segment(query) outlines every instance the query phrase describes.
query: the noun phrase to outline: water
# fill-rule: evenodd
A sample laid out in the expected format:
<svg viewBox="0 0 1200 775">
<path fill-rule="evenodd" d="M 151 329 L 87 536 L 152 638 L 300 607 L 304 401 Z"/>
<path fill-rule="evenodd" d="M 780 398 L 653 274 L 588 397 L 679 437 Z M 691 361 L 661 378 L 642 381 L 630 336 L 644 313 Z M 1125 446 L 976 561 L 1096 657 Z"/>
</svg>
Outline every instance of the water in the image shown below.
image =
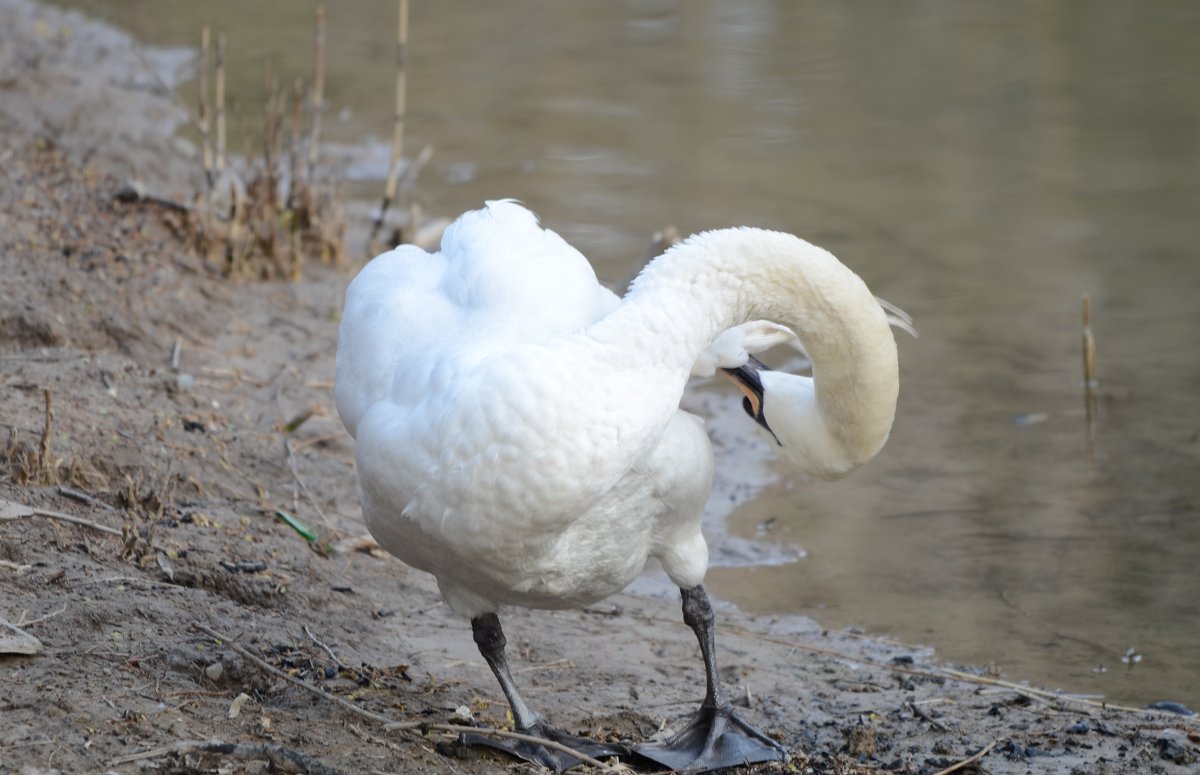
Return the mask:
<svg viewBox="0 0 1200 775">
<path fill-rule="evenodd" d="M 901 336 L 902 396 L 892 440 L 878 459 L 843 483 L 787 484 L 776 478 L 728 518 L 731 535 L 805 549 L 804 560 L 771 566 L 716 568 L 708 582 L 719 594 L 751 610 L 807 613 L 824 622 L 931 643 L 950 659 L 999 666 L 1007 675 L 1134 704 L 1169 698 L 1200 707 L 1200 400 L 1200 47 L 1200 7 L 1188 3 L 1018 2 L 1004 4 L 724 2 L 412 3 L 408 148 L 436 147 L 417 194 L 428 213 L 453 214 L 500 195 L 521 198 L 594 260 L 603 279 L 618 285 L 644 256 L 650 232 L 672 223 L 683 231 L 745 223 L 793 231 L 829 248 L 918 321 L 919 342 Z M 264 62 L 285 81 L 309 71 L 310 2 L 92 2 L 74 3 L 160 45 L 192 45 L 203 22 L 228 33 L 234 106 L 252 114 L 261 103 Z M 367 148 L 390 136 L 393 19 L 389 2 L 342 0 L 329 8 L 328 137 Z M 1100 410 L 1090 453 L 1080 385 L 1080 299 L 1090 292 L 1099 354 Z M 737 471 L 734 455 L 760 465 L 765 449 L 734 445 L 721 464 Z M 1144 657 L 1130 670 L 1120 659 L 1131 645 Z"/>
</svg>

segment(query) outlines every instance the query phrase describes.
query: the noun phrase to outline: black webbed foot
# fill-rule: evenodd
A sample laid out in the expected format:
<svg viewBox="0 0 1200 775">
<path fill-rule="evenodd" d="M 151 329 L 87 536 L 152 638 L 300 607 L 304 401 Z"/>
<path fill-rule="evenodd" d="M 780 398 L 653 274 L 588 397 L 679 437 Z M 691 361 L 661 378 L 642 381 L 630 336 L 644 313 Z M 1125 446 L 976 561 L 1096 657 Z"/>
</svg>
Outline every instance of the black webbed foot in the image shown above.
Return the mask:
<svg viewBox="0 0 1200 775">
<path fill-rule="evenodd" d="M 634 748 L 635 753 L 664 767 L 680 772 L 696 773 L 761 762 L 787 760 L 787 752 L 783 746 L 739 717 L 730 705 L 723 708 L 703 706 L 687 726 L 666 742 L 641 745 Z"/>
</svg>

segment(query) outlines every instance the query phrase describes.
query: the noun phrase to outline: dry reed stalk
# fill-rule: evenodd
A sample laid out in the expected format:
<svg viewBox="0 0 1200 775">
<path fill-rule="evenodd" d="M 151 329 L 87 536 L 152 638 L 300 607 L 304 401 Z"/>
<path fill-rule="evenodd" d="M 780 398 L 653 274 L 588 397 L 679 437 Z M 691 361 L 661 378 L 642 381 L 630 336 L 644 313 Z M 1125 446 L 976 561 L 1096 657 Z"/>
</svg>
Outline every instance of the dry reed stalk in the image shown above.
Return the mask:
<svg viewBox="0 0 1200 775">
<path fill-rule="evenodd" d="M 208 81 L 210 66 L 211 44 L 211 32 L 210 27 L 206 25 L 201 30 L 199 81 L 199 110 L 198 119 L 202 142 L 203 166 L 207 188 L 210 196 L 213 182 L 213 167 L 214 163 L 210 132 L 210 123 L 208 99 Z"/>
<path fill-rule="evenodd" d="M 293 82 L 292 105 L 291 141 L 288 151 L 290 169 L 287 202 L 287 206 L 291 212 L 290 220 L 293 224 L 296 220 L 296 212 L 300 206 L 298 201 L 300 193 L 301 181 L 301 146 L 303 99 L 303 81 L 297 77 Z"/>
<path fill-rule="evenodd" d="M 1091 328 L 1090 295 L 1084 294 L 1082 302 L 1083 330 L 1083 370 L 1085 387 L 1089 393 L 1096 383 L 1096 348 L 1094 336 Z"/>
<path fill-rule="evenodd" d="M 312 178 L 314 169 L 318 161 L 319 145 L 324 104 L 325 66 L 325 6 L 319 6 L 315 11 L 314 34 L 314 62 L 313 81 L 311 93 L 311 105 L 312 121 L 308 149 L 308 179 Z"/>
<path fill-rule="evenodd" d="M 51 449 L 52 419 L 52 395 L 50 389 L 43 389 L 45 411 L 43 430 L 41 434 L 38 461 L 38 477 L 49 481 L 55 478 L 50 475 L 52 461 L 50 457 Z"/>
<path fill-rule="evenodd" d="M 223 34 L 217 36 L 215 64 L 215 100 L 216 138 L 216 149 L 215 170 L 218 174 L 223 171 L 225 166 L 226 140 L 225 80 L 225 38 Z"/>
<path fill-rule="evenodd" d="M 304 90 L 302 79 L 296 78 L 293 85 L 292 100 L 293 104 L 291 141 L 289 149 L 290 175 L 284 222 L 289 234 L 289 258 L 288 274 L 291 280 L 299 280 L 303 243 L 301 230 L 310 215 L 308 176 L 302 177 L 302 165 L 301 160 Z"/>
<path fill-rule="evenodd" d="M 396 197 L 399 178 L 399 165 L 402 157 L 406 110 L 406 73 L 405 62 L 408 33 L 408 0 L 398 0 L 398 20 L 396 54 L 396 83 L 393 139 L 389 170 L 384 193 L 379 212 L 373 226 L 368 240 L 369 246 L 374 244 L 387 212 Z"/>
<path fill-rule="evenodd" d="M 1085 293 L 1082 300 L 1083 333 L 1082 339 L 1083 382 L 1089 465 L 1094 463 L 1095 423 L 1098 407 L 1095 389 L 1098 385 L 1096 375 L 1096 345 L 1091 326 L 1090 296 Z"/>
<path fill-rule="evenodd" d="M 235 183 L 232 179 L 229 183 L 231 206 L 230 204 L 229 226 L 226 238 L 226 260 L 231 275 L 238 276 L 243 272 L 247 251 L 239 248 L 239 244 L 242 240 L 244 204 Z"/>
</svg>

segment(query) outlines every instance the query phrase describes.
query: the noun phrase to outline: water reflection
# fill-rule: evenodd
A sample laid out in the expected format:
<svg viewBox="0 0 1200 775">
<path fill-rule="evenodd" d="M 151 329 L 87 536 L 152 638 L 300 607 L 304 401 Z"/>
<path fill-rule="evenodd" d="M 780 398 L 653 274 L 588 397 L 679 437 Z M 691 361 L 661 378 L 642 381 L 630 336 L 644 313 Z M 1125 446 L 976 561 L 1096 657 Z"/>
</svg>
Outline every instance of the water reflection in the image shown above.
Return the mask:
<svg viewBox="0 0 1200 775">
<path fill-rule="evenodd" d="M 796 231 L 836 252 L 885 296 L 915 314 L 923 338 L 901 343 L 903 389 L 893 440 L 879 460 L 844 483 L 774 486 L 733 515 L 732 532 L 747 538 L 772 517 L 770 539 L 805 547 L 810 556 L 795 564 L 713 572 L 712 586 L 749 609 L 809 613 L 832 624 L 853 624 L 936 645 L 951 658 L 1001 665 L 1011 674 L 1132 702 L 1169 698 L 1200 705 L 1200 632 L 1195 611 L 1200 549 L 1200 357 L 1200 227 L 1200 7 L 1186 3 L 1060 2 L 971 3 L 625 2 L 479 4 L 443 0 L 413 3 L 409 139 L 438 149 L 420 192 L 426 211 L 451 214 L 498 196 L 518 196 L 595 259 L 605 280 L 622 281 L 654 230 L 671 223 L 683 230 L 747 223 Z M 158 44 L 190 44 L 204 21 L 225 28 L 241 106 L 258 104 L 263 61 L 286 79 L 308 72 L 308 10 L 316 3 L 159 0 L 102 4 L 78 2 Z M 385 2 L 344 0 L 329 7 L 329 102 L 345 119 L 328 134 L 343 142 L 389 136 L 392 21 Z M 1088 461 L 1080 388 L 1079 300 L 1092 294 L 1102 387 L 1094 464 Z M 1119 660 L 1131 644 L 1146 656 L 1131 674 Z"/>
</svg>

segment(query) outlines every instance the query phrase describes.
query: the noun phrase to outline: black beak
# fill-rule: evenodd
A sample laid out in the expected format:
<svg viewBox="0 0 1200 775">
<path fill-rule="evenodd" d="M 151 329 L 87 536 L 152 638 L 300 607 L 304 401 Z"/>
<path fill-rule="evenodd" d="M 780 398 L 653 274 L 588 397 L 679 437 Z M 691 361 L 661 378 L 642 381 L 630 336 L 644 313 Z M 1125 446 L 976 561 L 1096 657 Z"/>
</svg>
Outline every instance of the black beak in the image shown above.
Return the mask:
<svg viewBox="0 0 1200 775">
<path fill-rule="evenodd" d="M 738 368 L 721 370 L 744 392 L 743 407 L 747 414 L 771 434 L 778 444 L 782 445 L 775 433 L 769 426 L 763 413 L 763 386 L 758 372 L 771 370 L 765 365 L 751 355 L 746 364 Z"/>
</svg>

